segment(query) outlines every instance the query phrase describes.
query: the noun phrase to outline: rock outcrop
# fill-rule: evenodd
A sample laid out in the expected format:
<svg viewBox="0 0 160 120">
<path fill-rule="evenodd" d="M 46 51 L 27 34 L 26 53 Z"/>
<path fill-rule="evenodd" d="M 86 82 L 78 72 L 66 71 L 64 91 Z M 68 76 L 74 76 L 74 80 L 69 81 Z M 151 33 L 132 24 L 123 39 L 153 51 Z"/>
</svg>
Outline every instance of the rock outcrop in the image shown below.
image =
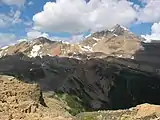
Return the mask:
<svg viewBox="0 0 160 120">
<path fill-rule="evenodd" d="M 67 111 L 65 111 L 64 105 L 59 101 L 55 99 L 47 98 L 43 98 L 42 93 L 39 86 L 36 84 L 29 84 L 25 83 L 20 80 L 16 79 L 15 77 L 3 75 L 0 75 L 0 120 L 46 120 L 62 120 L 67 119 L 65 120 L 70 120 L 72 119 Z"/>
</svg>

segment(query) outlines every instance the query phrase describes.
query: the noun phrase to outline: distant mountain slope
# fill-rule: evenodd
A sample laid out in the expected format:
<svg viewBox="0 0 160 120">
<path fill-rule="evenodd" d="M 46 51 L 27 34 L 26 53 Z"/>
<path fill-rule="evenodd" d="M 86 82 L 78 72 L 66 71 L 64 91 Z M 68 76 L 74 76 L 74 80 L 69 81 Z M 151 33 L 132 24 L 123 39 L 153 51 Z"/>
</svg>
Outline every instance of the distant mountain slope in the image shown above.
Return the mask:
<svg viewBox="0 0 160 120">
<path fill-rule="evenodd" d="M 42 37 L 29 41 L 24 41 L 11 46 L 5 47 L 3 47 L 0 51 L 0 57 L 2 57 L 8 55 L 13 55 L 17 54 L 22 53 L 26 55 L 31 58 L 39 56 L 42 57 L 47 55 L 52 56 L 66 57 L 80 59 L 101 58 L 103 58 L 109 56 L 113 56 L 121 58 L 128 58 L 144 62 L 148 62 L 150 64 L 159 66 L 160 62 L 160 55 L 158 51 L 160 50 L 160 43 L 144 43 L 142 38 L 135 35 L 127 29 L 119 25 L 116 25 L 116 26 L 109 30 L 104 30 L 96 32 L 92 34 L 91 34 L 82 41 L 78 42 L 80 43 L 72 44 L 67 42 L 57 41 L 52 41 L 46 38 Z"/>
<path fill-rule="evenodd" d="M 50 41 L 50 40 L 43 37 L 38 38 L 31 41 L 24 41 L 19 43 L 12 46 L 6 47 L 0 50 L 0 56 L 11 55 L 17 54 L 17 53 L 21 52 L 30 57 L 42 56 L 46 55 L 55 56 L 55 55 L 62 56 L 75 57 L 80 58 L 84 55 L 89 56 L 95 56 L 95 58 L 98 54 L 98 57 L 102 56 L 102 57 L 110 55 L 112 56 L 115 55 L 119 57 L 127 57 L 132 58 L 134 53 L 138 50 L 142 48 L 141 43 L 141 38 L 140 38 L 136 36 L 125 28 L 119 25 L 116 25 L 115 27 L 110 30 L 105 30 L 97 32 L 92 34 L 82 41 L 80 43 L 74 44 L 56 41 Z"/>
<path fill-rule="evenodd" d="M 61 42 L 56 41 L 52 41 L 43 37 L 41 37 L 36 39 L 35 39 L 31 41 L 24 41 L 19 43 L 12 46 L 6 47 L 5 48 L 0 50 L 1 56 L 9 55 L 13 55 L 21 52 L 22 53 L 23 53 L 28 56 L 31 57 L 42 56 L 40 57 L 47 55 L 51 56 L 60 55 L 67 55 L 65 54 L 71 50 L 74 51 L 79 51 L 78 46 L 76 45 L 69 44 Z"/>
<path fill-rule="evenodd" d="M 116 55 L 120 57 L 129 57 L 131 58 L 134 53 L 139 50 L 142 49 L 141 42 L 142 42 L 140 38 L 136 36 L 123 27 L 119 26 L 121 25 L 116 25 L 113 29 L 109 30 L 105 30 L 98 32 L 95 33 L 90 36 L 85 40 L 81 42 L 82 46 L 84 45 L 89 47 L 91 48 L 93 52 L 102 52 L 106 54 L 112 55 Z"/>
</svg>

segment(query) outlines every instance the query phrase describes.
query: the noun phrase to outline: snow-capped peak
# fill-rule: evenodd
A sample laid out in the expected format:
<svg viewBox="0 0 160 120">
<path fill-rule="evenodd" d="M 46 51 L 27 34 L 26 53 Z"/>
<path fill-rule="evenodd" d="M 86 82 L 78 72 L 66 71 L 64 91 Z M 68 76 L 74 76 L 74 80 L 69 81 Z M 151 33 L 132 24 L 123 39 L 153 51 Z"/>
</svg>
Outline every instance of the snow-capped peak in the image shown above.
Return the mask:
<svg viewBox="0 0 160 120">
<path fill-rule="evenodd" d="M 8 48 L 10 46 L 5 46 L 1 48 L 0 49 L 2 50 Z"/>
<path fill-rule="evenodd" d="M 91 36 L 93 34 L 88 34 L 88 35 L 84 37 L 87 38 Z"/>
</svg>

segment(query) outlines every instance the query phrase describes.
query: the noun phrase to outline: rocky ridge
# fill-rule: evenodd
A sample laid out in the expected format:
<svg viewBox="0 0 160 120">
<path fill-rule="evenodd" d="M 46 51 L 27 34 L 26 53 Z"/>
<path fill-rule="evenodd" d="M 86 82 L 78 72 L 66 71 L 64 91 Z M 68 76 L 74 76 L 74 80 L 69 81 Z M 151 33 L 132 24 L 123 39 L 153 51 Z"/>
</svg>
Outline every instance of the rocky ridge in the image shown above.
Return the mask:
<svg viewBox="0 0 160 120">
<path fill-rule="evenodd" d="M 96 57 L 100 57 L 113 56 L 122 57 L 133 58 L 133 54 L 138 50 L 142 49 L 141 42 L 141 38 L 140 38 L 136 36 L 125 28 L 119 25 L 116 25 L 113 29 L 109 30 L 105 30 L 94 33 L 81 42 L 76 44 L 71 44 L 66 42 L 58 41 L 51 41 L 48 39 L 42 37 L 35 39 L 31 41 L 24 41 L 8 47 L 3 47 L 0 51 L 0 56 L 13 55 L 14 55 L 21 52 L 22 53 L 30 57 L 43 56 L 47 55 L 52 56 L 58 55 L 58 56 L 79 58 L 86 58 L 90 57 L 91 58 Z"/>
</svg>

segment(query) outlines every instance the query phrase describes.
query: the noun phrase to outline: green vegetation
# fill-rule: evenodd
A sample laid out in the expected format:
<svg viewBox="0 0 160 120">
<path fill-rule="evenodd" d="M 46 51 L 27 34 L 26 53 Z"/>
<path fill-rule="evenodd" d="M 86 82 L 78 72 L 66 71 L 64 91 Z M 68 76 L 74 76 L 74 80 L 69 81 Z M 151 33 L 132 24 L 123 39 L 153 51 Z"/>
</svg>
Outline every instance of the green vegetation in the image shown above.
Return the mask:
<svg viewBox="0 0 160 120">
<path fill-rule="evenodd" d="M 85 115 L 84 120 L 98 120 L 93 116 L 86 116 Z"/>
<path fill-rule="evenodd" d="M 85 112 L 86 110 L 84 104 L 83 106 L 83 101 L 78 97 L 74 95 L 72 95 L 65 93 L 55 93 L 55 97 L 58 99 L 63 101 L 66 102 L 69 108 L 67 108 L 67 111 L 72 115 L 76 115 L 81 112 Z"/>
</svg>

